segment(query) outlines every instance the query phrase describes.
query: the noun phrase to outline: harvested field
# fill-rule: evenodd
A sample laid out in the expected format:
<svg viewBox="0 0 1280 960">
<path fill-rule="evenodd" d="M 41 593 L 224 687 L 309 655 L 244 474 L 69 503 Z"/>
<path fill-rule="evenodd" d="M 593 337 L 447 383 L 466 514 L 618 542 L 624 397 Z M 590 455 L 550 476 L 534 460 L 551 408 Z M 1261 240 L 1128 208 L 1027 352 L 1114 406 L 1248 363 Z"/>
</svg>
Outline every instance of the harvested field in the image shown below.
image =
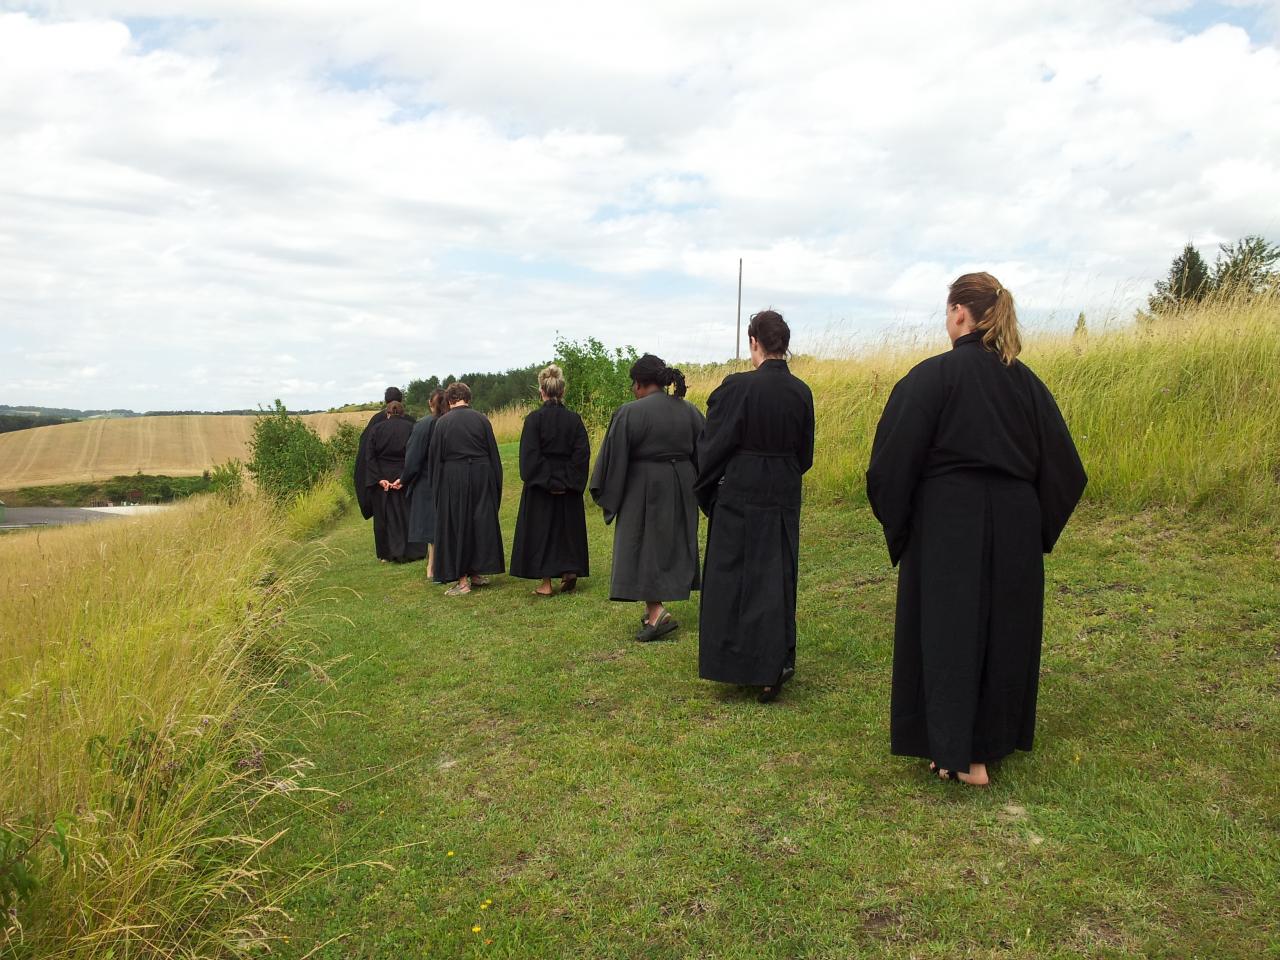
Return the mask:
<svg viewBox="0 0 1280 960">
<path fill-rule="evenodd" d="M 92 420 L 0 434 L 0 490 L 47 484 L 96 480 L 137 473 L 191 476 L 233 458 L 246 459 L 255 416 L 233 416 L 195 415 Z M 314 427 L 323 439 L 331 435 L 341 421 L 363 426 L 371 415 L 367 412 L 311 414 L 301 418 Z"/>
</svg>

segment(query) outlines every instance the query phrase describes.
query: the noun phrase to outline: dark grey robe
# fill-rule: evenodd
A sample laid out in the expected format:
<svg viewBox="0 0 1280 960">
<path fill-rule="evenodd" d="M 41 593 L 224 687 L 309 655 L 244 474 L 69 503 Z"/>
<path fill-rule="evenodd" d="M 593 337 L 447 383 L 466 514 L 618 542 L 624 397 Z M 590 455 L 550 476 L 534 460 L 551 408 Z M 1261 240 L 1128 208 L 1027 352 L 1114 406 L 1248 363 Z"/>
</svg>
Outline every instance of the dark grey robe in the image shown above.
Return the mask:
<svg viewBox="0 0 1280 960">
<path fill-rule="evenodd" d="M 698 538 L 699 513 L 693 489 L 696 476 L 696 442 L 705 422 L 702 412 L 683 399 L 659 392 L 623 405 L 615 412 L 598 454 L 590 486 L 593 499 L 602 508 L 606 524 L 616 521 L 610 595 L 612 600 L 686 600 L 700 585 Z"/>
<path fill-rule="evenodd" d="M 883 526 L 891 560 L 899 566 L 891 708 L 891 748 L 895 754 L 931 758 L 944 768 L 958 771 L 1033 746 L 1042 636 L 1043 555 L 1052 549 L 1085 488 L 1086 475 L 1065 422 L 1050 392 L 1023 363 L 1004 364 L 974 333 L 957 339 L 952 350 L 919 363 L 894 387 L 877 429 L 867 476 L 868 500 Z"/>
<path fill-rule="evenodd" d="M 730 375 L 709 397 L 706 426 L 698 443 L 698 500 L 708 518 L 708 536 L 699 615 L 699 674 L 703 679 L 761 687 L 776 683 L 784 668 L 795 667 L 796 605 L 802 476 L 813 464 L 815 418 L 812 395 L 807 385 L 792 374 L 785 360 L 765 360 L 756 371 Z"/>
<path fill-rule="evenodd" d="M 439 419 L 433 428 L 428 455 L 429 474 L 434 496 L 436 528 L 434 575 L 438 582 L 450 582 L 466 575 L 505 572 L 505 559 L 499 519 L 502 485 L 502 466 L 495 437 L 488 418 L 469 407 L 455 407 Z"/>
<path fill-rule="evenodd" d="M 420 543 L 435 543 L 435 521 L 434 498 L 427 461 L 430 440 L 436 421 L 435 416 L 426 416 L 416 423 L 406 449 L 404 471 L 401 475 L 401 480 L 407 491 L 409 506 L 409 538 Z"/>
</svg>

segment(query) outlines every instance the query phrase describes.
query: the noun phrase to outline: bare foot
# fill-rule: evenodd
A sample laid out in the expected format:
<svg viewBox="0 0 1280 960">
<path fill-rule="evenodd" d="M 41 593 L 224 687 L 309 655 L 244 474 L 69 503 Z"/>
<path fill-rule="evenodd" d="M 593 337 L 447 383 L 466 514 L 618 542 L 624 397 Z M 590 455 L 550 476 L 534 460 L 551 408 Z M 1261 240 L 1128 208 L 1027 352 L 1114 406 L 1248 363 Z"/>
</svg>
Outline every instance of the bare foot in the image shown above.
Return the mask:
<svg viewBox="0 0 1280 960">
<path fill-rule="evenodd" d="M 550 579 L 546 577 L 541 584 L 532 591 L 535 595 L 542 596 L 550 596 L 553 592 Z"/>
<path fill-rule="evenodd" d="M 970 786 L 986 786 L 990 783 L 988 772 L 985 764 L 979 763 L 971 764 L 968 771 L 952 771 L 939 767 L 935 762 L 930 762 L 929 771 L 936 773 L 941 780 L 950 780 L 955 779 Z"/>
</svg>

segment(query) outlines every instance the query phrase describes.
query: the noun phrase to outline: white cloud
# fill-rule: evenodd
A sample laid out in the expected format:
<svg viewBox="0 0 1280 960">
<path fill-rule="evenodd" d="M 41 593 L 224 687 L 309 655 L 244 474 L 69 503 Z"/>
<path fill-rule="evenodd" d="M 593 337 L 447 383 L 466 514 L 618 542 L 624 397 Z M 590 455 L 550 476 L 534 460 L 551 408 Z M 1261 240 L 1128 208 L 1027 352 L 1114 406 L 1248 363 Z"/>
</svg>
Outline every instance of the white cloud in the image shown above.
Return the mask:
<svg viewBox="0 0 1280 960">
<path fill-rule="evenodd" d="M 710 359 L 731 352 L 737 257 L 745 259 L 745 313 L 769 302 L 789 313 L 799 346 L 841 324 L 870 337 L 890 323 L 933 320 L 949 279 L 968 266 L 994 269 L 1030 315 L 1122 306 L 1143 292 L 1187 238 L 1204 246 L 1280 225 L 1280 49 L 1239 26 L 1179 27 L 1196 8 L 1177 2 L 986 3 L 981 9 L 933 0 L 899 10 L 874 3 L 476 3 L 460 6 L 326 0 L 191 0 L 174 20 L 171 5 L 143 0 L 14 3 L 0 18 L 0 368 L 6 401 L 147 407 L 248 406 L 280 394 L 293 406 L 319 406 L 376 395 L 385 381 L 543 360 L 556 333 L 637 344 L 677 359 Z M 1276 3 L 1251 10 L 1262 24 Z"/>
</svg>

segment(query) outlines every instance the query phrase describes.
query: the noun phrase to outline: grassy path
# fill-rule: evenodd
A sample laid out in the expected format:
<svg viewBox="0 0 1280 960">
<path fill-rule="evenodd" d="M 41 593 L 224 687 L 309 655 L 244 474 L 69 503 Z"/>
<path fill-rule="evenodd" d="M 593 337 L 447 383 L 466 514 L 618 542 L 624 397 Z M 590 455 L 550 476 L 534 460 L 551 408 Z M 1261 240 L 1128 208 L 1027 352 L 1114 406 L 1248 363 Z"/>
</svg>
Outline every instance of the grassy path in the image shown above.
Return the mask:
<svg viewBox="0 0 1280 960">
<path fill-rule="evenodd" d="M 324 722 L 300 731 L 320 784 L 341 794 L 314 804 L 276 850 L 274 867 L 288 871 L 374 859 L 388 866 L 342 869 L 301 890 L 285 905 L 297 920 L 285 956 L 350 957 L 615 957 L 1086 956 L 1251 957 L 1280 955 L 1279 781 L 1280 586 L 1274 530 L 1246 532 L 1163 514 L 1119 519 L 1091 511 L 1074 523 L 1051 562 L 1038 748 L 995 768 L 993 788 L 980 792 L 928 780 L 921 765 L 887 755 L 887 708 L 894 578 L 873 520 L 863 506 L 808 507 L 803 524 L 798 675 L 781 702 L 763 708 L 745 693 L 696 680 L 696 604 L 673 605 L 684 626 L 676 643 L 639 645 L 630 640 L 639 607 L 606 601 L 610 532 L 593 516 L 590 527 L 594 576 L 573 596 L 542 600 L 529 595 L 530 584 L 504 577 L 468 598 L 448 599 L 414 567 L 384 567 L 373 559 L 370 527 L 350 516 L 327 537 L 334 556 L 320 589 L 335 599 L 320 642 L 322 657 L 347 657 L 318 695 Z M 509 542 L 519 484 L 509 483 L 502 524 Z"/>
</svg>

